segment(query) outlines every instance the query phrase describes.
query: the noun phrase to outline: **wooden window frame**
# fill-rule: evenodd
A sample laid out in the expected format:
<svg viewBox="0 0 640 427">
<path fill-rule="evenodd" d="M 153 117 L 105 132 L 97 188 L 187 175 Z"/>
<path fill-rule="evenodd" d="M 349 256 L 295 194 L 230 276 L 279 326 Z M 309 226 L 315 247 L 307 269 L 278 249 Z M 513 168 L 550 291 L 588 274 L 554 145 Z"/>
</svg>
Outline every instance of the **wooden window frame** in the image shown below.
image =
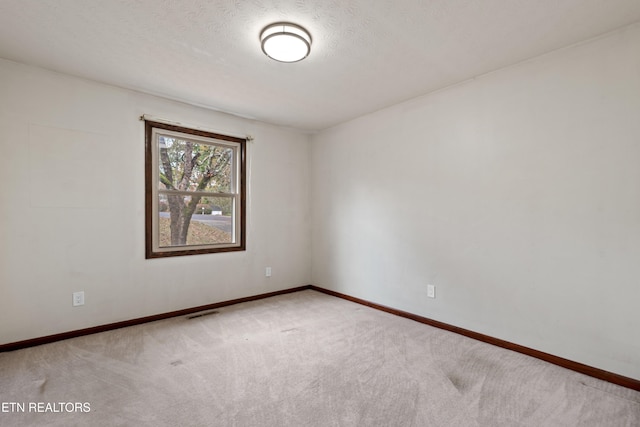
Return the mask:
<svg viewBox="0 0 640 427">
<path fill-rule="evenodd" d="M 246 139 L 175 125 L 145 119 L 145 255 L 146 259 L 240 251 L 246 251 Z M 200 137 L 222 141 L 233 145 L 237 144 L 237 157 L 234 162 L 239 170 L 235 173 L 236 201 L 232 222 L 234 229 L 234 242 L 228 244 L 192 245 L 159 248 L 158 221 L 158 192 L 159 188 L 157 179 L 158 163 L 154 160 L 157 149 L 157 143 L 153 137 L 155 128 L 161 131 L 177 132 L 187 136 Z"/>
</svg>

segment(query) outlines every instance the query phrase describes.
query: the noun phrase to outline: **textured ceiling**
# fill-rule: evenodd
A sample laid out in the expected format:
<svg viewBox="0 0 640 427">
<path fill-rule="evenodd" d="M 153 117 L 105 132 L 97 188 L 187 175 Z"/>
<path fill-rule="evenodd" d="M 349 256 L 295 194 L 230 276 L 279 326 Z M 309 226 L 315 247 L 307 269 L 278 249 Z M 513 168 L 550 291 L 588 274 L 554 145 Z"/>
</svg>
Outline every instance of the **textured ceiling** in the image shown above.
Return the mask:
<svg viewBox="0 0 640 427">
<path fill-rule="evenodd" d="M 0 57 L 103 82 L 159 95 L 271 123 L 307 130 L 323 129 L 367 113 L 604 33 L 640 20 L 640 0 L 234 0 L 0 0 Z M 299 63 L 285 64 L 270 60 L 261 51 L 258 38 L 261 28 L 275 21 L 290 21 L 306 27 L 313 36 L 312 52 L 307 59 Z"/>
</svg>

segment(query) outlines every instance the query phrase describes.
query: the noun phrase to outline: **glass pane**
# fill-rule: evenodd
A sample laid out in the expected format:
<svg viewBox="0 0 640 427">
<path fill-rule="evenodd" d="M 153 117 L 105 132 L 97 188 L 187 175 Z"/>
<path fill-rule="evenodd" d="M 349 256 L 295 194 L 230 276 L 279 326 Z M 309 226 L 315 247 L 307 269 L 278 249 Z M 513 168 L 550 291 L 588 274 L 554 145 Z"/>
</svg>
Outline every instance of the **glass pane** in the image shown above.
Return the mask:
<svg viewBox="0 0 640 427">
<path fill-rule="evenodd" d="M 220 244 L 233 243 L 233 219 L 232 213 L 233 197 L 200 198 L 178 195 L 160 195 L 158 202 L 159 247 Z"/>
<path fill-rule="evenodd" d="M 222 146 L 206 144 L 170 136 L 158 135 L 159 161 L 159 188 L 186 191 L 206 191 L 227 193 L 232 192 L 233 160 L 233 148 Z"/>
</svg>

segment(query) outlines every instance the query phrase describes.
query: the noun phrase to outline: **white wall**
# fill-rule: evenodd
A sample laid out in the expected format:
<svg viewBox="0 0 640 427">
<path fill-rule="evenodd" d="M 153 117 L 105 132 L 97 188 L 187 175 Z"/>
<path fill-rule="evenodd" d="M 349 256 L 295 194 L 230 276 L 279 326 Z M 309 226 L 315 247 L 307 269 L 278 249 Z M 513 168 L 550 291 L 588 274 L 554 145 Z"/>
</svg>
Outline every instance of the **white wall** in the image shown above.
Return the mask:
<svg viewBox="0 0 640 427">
<path fill-rule="evenodd" d="M 309 284 L 310 280 L 309 145 L 308 135 L 117 88 L 0 60 L 0 343 L 6 343 Z M 249 173 L 247 251 L 150 260 L 144 260 L 144 126 L 138 119 L 142 113 L 231 133 L 253 135 L 256 140 L 248 145 Z M 86 305 L 72 308 L 71 292 L 85 290 Z M 264 278 L 265 266 L 273 267 L 273 277 Z"/>
<path fill-rule="evenodd" d="M 312 280 L 313 284 L 476 331 L 634 378 L 640 378 L 640 68 L 640 27 L 636 25 L 589 42 L 553 53 L 378 112 L 322 132 L 312 138 Z M 426 284 L 436 284 L 436 299 L 426 298 Z"/>
</svg>

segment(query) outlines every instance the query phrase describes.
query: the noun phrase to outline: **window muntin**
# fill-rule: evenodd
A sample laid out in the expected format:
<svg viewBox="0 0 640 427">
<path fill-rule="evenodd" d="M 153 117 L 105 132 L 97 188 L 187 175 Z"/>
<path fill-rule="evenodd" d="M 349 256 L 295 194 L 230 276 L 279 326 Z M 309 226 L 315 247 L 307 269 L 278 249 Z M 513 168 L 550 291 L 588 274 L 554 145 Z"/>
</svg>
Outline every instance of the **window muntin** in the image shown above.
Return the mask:
<svg viewBox="0 0 640 427">
<path fill-rule="evenodd" d="M 148 258 L 241 250 L 245 248 L 244 226 L 245 222 L 245 154 L 246 140 L 162 123 L 146 121 L 147 168 L 146 215 L 146 254 Z"/>
</svg>

